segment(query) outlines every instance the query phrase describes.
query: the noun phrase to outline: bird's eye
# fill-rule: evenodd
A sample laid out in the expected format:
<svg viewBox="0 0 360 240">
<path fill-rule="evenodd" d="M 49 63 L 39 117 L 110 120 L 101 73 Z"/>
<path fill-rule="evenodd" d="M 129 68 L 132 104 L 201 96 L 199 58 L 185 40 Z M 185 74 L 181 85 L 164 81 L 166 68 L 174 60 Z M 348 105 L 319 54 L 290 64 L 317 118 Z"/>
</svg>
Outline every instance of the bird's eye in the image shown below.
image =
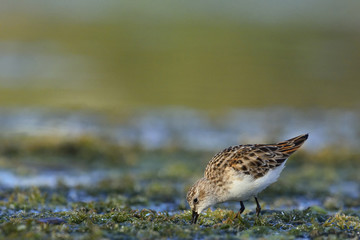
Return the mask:
<svg viewBox="0 0 360 240">
<path fill-rule="evenodd" d="M 198 201 L 198 199 L 196 198 L 192 201 L 195 203 L 199 202 Z"/>
</svg>

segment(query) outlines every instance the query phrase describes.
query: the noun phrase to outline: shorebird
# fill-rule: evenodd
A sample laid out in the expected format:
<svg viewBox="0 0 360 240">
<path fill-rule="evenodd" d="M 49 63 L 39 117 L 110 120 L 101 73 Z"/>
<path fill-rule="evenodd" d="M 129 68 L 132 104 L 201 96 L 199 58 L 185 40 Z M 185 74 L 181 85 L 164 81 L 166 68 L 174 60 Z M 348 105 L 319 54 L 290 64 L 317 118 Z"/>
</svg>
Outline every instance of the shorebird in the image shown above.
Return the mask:
<svg viewBox="0 0 360 240">
<path fill-rule="evenodd" d="M 195 224 L 201 212 L 209 207 L 221 202 L 232 201 L 240 201 L 240 209 L 236 216 L 239 216 L 245 210 L 244 201 L 254 196 L 257 205 L 256 210 L 256 215 L 259 216 L 261 209 L 257 198 L 257 194 L 276 181 L 284 168 L 286 161 L 295 151 L 301 147 L 308 137 L 308 134 L 304 134 L 279 143 L 271 144 L 252 144 L 231 146 L 216 154 L 209 162 L 205 170 L 204 176 L 195 183 L 190 189 L 187 194 L 187 199 L 192 211 L 192 223 Z"/>
</svg>

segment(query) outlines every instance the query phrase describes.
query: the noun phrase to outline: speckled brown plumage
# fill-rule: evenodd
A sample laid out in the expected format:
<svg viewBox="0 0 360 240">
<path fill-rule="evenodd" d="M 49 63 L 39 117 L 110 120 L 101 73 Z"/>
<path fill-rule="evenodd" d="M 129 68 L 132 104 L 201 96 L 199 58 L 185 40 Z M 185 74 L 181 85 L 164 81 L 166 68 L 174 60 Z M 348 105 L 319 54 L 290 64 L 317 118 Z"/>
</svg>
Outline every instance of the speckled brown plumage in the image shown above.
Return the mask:
<svg viewBox="0 0 360 240">
<path fill-rule="evenodd" d="M 231 168 L 246 175 L 249 175 L 256 179 L 265 175 L 269 170 L 279 166 L 293 153 L 304 143 L 308 136 L 307 134 L 274 144 L 253 144 L 232 146 L 221 151 L 212 158 L 205 169 L 205 178 L 212 179 L 218 178 L 219 175 L 223 175 L 227 168 Z"/>
</svg>

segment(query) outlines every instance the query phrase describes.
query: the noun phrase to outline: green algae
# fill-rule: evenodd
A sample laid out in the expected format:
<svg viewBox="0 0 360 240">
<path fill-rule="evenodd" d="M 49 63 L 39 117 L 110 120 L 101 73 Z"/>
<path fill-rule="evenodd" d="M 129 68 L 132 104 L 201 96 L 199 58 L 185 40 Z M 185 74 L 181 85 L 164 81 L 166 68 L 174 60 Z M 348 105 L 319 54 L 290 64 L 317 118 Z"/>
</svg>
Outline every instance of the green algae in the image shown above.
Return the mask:
<svg viewBox="0 0 360 240">
<path fill-rule="evenodd" d="M 329 227 L 331 226 L 337 228 L 341 230 L 360 230 L 360 221 L 359 217 L 352 216 L 348 216 L 344 214 L 338 213 L 336 215 L 332 216 L 328 219 L 326 221 L 323 225 L 325 227 Z"/>
<path fill-rule="evenodd" d="M 355 183 L 358 179 L 356 159 L 349 157 L 348 161 L 354 160 L 352 165 L 339 165 L 337 161 L 329 161 L 325 167 L 322 162 L 329 155 L 315 155 L 314 162 L 309 162 L 310 155 L 302 154 L 288 164 L 278 181 L 263 192 L 259 197 L 263 210 L 259 218 L 255 214 L 255 210 L 251 201 L 245 203 L 247 210 L 237 219 L 238 204 L 219 205 L 202 213 L 197 225 L 190 225 L 191 215 L 185 200 L 186 190 L 201 174 L 210 154 L 202 152 L 185 152 L 177 149 L 158 151 L 119 148 L 113 153 L 106 153 L 114 150 L 115 146 L 108 142 L 90 138 L 73 140 L 70 147 L 58 139 L 52 143 L 33 143 L 28 139 L 17 146 L 18 150 L 11 152 L 8 147 L 2 146 L 2 153 L 6 153 L 0 163 L 4 169 L 13 169 L 17 164 L 26 162 L 28 157 L 36 160 L 37 166 L 44 169 L 58 167 L 65 170 L 73 168 L 95 169 L 93 168 L 110 169 L 109 175 L 89 185 L 68 186 L 64 179 L 59 179 L 56 186 L 50 187 L 43 186 L 4 188 L 0 193 L 0 238 L 11 239 L 124 239 L 195 239 L 252 239 L 257 238 L 280 239 L 311 238 L 359 238 L 360 224 L 359 199 L 348 195 L 348 193 L 329 189 L 333 185 L 344 183 L 339 189 L 345 188 L 348 181 Z M 24 164 L 25 176 L 32 173 L 33 166 Z M 103 159 L 95 165 L 88 165 L 88 159 Z M 66 159 L 65 164 L 56 162 L 56 156 Z M 316 201 L 302 207 L 298 207 L 309 199 Z M 75 160 L 77 164 L 68 164 Z M 70 151 L 75 146 L 79 149 Z M 47 156 L 52 152 L 53 157 Z"/>
<path fill-rule="evenodd" d="M 236 212 L 220 208 L 213 211 L 209 209 L 200 216 L 199 224 L 194 225 L 190 224 L 191 214 L 189 210 L 172 213 L 147 209 L 138 210 L 127 207 L 117 208 L 100 201 L 89 203 L 74 203 L 75 208 L 68 211 L 55 212 L 39 209 L 31 205 L 33 210 L 22 210 L 14 214 L 8 209 L 1 212 L 0 237 L 9 239 L 14 238 L 22 238 L 37 239 L 47 237 L 58 239 L 72 239 L 80 236 L 94 239 L 98 237 L 109 238 L 137 238 L 141 239 L 170 238 L 190 239 L 195 238 L 216 238 L 220 236 L 224 238 L 259 238 L 275 236 L 287 238 L 332 236 L 339 237 L 344 236 L 351 237 L 359 237 L 360 221 L 359 217 L 354 215 L 360 215 L 360 211 L 354 211 L 350 214 L 340 213 L 332 213 L 313 207 L 302 210 L 280 211 L 266 212 L 258 218 L 252 213 L 243 214 L 240 218 L 236 218 Z M 65 220 L 57 225 L 49 223 L 41 223 L 37 220 L 50 217 Z M 24 193 L 28 197 L 32 196 L 30 192 Z M 108 207 L 99 207 L 101 204 Z"/>
</svg>

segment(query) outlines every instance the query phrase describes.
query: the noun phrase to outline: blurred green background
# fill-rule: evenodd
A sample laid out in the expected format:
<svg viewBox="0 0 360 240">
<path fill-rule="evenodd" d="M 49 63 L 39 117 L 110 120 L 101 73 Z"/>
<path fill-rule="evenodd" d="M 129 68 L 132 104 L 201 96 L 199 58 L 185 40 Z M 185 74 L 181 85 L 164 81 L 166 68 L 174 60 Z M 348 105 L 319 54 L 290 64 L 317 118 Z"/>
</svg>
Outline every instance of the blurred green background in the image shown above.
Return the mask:
<svg viewBox="0 0 360 240">
<path fill-rule="evenodd" d="M 359 236 L 360 218 L 360 107 L 360 1 L 318 0 L 287 1 L 283 0 L 237 1 L 187 1 L 55 0 L 0 1 L 0 239 L 113 239 L 132 238 L 136 239 L 269 238 L 307 238 L 354 239 Z M 214 154 L 229 146 L 238 144 L 279 142 L 309 132 L 309 138 L 302 148 L 290 158 L 278 182 L 263 192 L 260 199 L 264 214 L 260 221 L 254 219 L 254 201 L 247 202 L 244 218 L 234 225 L 228 223 L 228 211 L 209 211 L 201 217 L 205 223 L 201 228 L 188 225 L 191 215 L 185 198 L 187 190 L 203 173 L 205 166 Z M 56 217 L 68 222 L 59 226 L 49 224 L 39 225 L 39 218 Z M 238 211 L 238 202 L 217 207 Z M 343 211 L 346 215 L 333 214 Z"/>
<path fill-rule="evenodd" d="M 29 107 L 96 110 L 108 112 L 131 112 L 136 109 L 181 106 L 218 112 L 229 109 L 277 106 L 307 108 L 312 107 L 357 109 L 360 105 L 360 29 L 359 1 L 241 1 L 112 1 L 78 0 L 74 1 L 1 1 L 0 20 L 0 106 L 8 108 L 17 107 Z"/>
</svg>

